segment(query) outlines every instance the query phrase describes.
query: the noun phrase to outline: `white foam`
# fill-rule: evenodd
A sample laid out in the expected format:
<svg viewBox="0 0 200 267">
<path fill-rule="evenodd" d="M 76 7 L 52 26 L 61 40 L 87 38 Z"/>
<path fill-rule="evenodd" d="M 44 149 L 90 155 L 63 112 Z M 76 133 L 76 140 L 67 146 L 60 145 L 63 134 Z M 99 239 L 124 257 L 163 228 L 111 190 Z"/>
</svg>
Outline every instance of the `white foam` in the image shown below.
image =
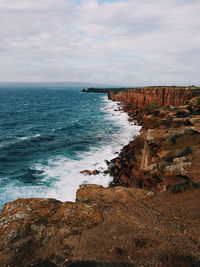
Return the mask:
<svg viewBox="0 0 200 267">
<path fill-rule="evenodd" d="M 41 136 L 41 134 L 37 134 L 33 136 L 29 136 L 19 137 L 16 139 L 21 140 L 27 140 L 30 139 L 28 140 L 36 138 Z"/>
<path fill-rule="evenodd" d="M 12 200 L 17 198 L 28 197 L 38 197 L 55 198 L 64 201 L 75 201 L 76 192 L 80 185 L 85 183 L 98 184 L 107 187 L 112 180 L 111 176 L 101 173 L 97 175 L 85 176 L 79 172 L 86 169 L 91 170 L 102 170 L 108 168 L 104 160 L 110 160 L 116 157 L 116 152 L 119 152 L 122 147 L 130 142 L 142 127 L 131 124 L 128 120 L 128 115 L 121 111 L 115 111 L 118 107 L 117 103 L 109 100 L 108 101 L 106 95 L 103 101 L 105 106 L 102 108 L 105 112 L 108 120 L 113 121 L 115 125 L 120 127 L 120 131 L 113 135 L 112 142 L 107 144 L 104 142 L 100 148 L 91 148 L 89 152 L 85 152 L 80 154 L 79 160 L 73 160 L 63 157 L 50 158 L 47 165 L 41 165 L 37 164 L 32 168 L 43 172 L 41 182 L 41 186 L 29 186 L 11 185 L 4 190 L 5 198 L 7 199 L 6 195 L 12 194 Z M 55 181 L 48 187 L 46 186 L 47 182 L 50 182 Z M 39 133 L 33 137 L 40 136 Z"/>
<path fill-rule="evenodd" d="M 42 134 L 37 134 L 33 136 L 25 136 L 17 137 L 17 139 L 11 141 L 5 142 L 3 142 L 0 146 L 0 147 L 7 146 L 11 145 L 16 143 L 16 141 L 18 142 L 26 140 L 34 139 L 40 137 L 41 135 Z"/>
<path fill-rule="evenodd" d="M 80 184 L 87 183 L 98 184 L 107 187 L 113 178 L 108 175 L 101 173 L 97 175 L 85 176 L 79 172 L 86 169 L 91 170 L 102 170 L 107 168 L 105 160 L 110 160 L 116 156 L 116 152 L 119 152 L 122 147 L 130 142 L 139 131 L 142 127 L 134 125 L 128 121 L 128 115 L 121 111 L 114 111 L 118 108 L 118 104 L 115 102 L 107 100 L 107 97 L 104 97 L 104 106 L 103 108 L 106 113 L 107 119 L 114 121 L 115 124 L 120 127 L 120 131 L 113 136 L 112 143 L 107 144 L 103 144 L 99 149 L 95 148 L 91 148 L 91 150 L 80 155 L 80 160 L 73 160 L 63 157 L 50 159 L 47 165 L 37 165 L 33 167 L 36 169 L 42 171 L 45 176 L 44 181 L 51 181 L 52 177 L 57 180 L 54 184 L 53 188 L 49 189 L 46 193 L 46 197 L 52 197 L 64 201 L 75 201 L 76 192 Z"/>
<path fill-rule="evenodd" d="M 18 137 L 19 140 L 26 140 L 30 137 L 24 136 L 26 137 Z"/>
<path fill-rule="evenodd" d="M 37 134 L 32 137 L 32 138 L 36 138 L 42 136 L 39 134 Z"/>
</svg>

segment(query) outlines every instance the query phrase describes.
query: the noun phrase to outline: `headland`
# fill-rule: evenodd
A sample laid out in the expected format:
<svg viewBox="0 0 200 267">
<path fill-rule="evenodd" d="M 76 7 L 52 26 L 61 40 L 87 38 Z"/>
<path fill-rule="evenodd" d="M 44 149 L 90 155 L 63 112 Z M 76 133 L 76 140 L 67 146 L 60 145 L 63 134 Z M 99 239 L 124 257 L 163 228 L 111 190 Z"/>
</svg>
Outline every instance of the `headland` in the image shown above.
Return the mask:
<svg viewBox="0 0 200 267">
<path fill-rule="evenodd" d="M 125 87 L 121 88 L 92 88 L 94 87 L 90 88 L 84 89 L 80 92 L 89 93 L 106 93 L 111 92 L 115 93 L 126 90 L 130 89 L 132 88 L 123 88 Z"/>
</svg>

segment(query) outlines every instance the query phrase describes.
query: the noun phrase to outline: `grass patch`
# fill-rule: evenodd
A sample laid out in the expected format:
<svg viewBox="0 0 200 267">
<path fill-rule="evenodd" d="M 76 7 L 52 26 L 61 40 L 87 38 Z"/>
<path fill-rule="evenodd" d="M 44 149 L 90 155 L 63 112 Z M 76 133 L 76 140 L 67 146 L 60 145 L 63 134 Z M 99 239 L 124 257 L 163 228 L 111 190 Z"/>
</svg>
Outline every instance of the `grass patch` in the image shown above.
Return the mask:
<svg viewBox="0 0 200 267">
<path fill-rule="evenodd" d="M 189 119 L 187 119 L 184 121 L 184 125 L 187 126 L 191 126 L 192 124 Z"/>
<path fill-rule="evenodd" d="M 191 111 L 192 113 L 193 109 L 192 105 L 188 105 L 187 109 L 190 113 Z"/>
<path fill-rule="evenodd" d="M 175 116 L 179 118 L 184 118 L 189 116 L 189 113 L 184 111 L 179 110 L 179 111 L 176 112 Z"/>
<path fill-rule="evenodd" d="M 178 154 L 177 153 L 177 157 L 183 157 L 188 155 L 192 153 L 192 151 L 190 147 L 184 147 L 182 151 Z"/>
<path fill-rule="evenodd" d="M 150 104 L 149 107 L 150 110 L 154 110 L 159 108 L 159 105 L 158 104 L 153 102 L 153 103 Z"/>
<path fill-rule="evenodd" d="M 200 106 L 200 98 L 198 98 L 197 101 L 197 105 Z"/>
<path fill-rule="evenodd" d="M 83 202 L 81 203 L 90 204 L 90 200 L 86 199 L 81 201 Z"/>
<path fill-rule="evenodd" d="M 170 163 L 164 160 L 160 162 L 158 166 L 158 170 L 161 171 L 163 171 L 164 168 L 170 165 Z"/>
<path fill-rule="evenodd" d="M 169 155 L 165 157 L 164 160 L 165 161 L 169 163 L 172 163 L 174 158 L 175 158 L 175 156 Z"/>
<path fill-rule="evenodd" d="M 199 132 L 191 128 L 187 128 L 186 130 L 185 128 L 184 134 L 187 135 L 197 135 L 198 133 Z"/>
</svg>

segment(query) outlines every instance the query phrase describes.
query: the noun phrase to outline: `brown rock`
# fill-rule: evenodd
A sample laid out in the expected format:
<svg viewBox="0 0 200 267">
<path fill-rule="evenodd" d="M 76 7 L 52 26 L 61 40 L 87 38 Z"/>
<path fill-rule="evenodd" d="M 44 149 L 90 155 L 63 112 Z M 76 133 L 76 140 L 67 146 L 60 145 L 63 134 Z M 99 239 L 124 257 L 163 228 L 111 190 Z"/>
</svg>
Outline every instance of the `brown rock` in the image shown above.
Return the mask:
<svg viewBox="0 0 200 267">
<path fill-rule="evenodd" d="M 157 154 L 160 158 L 164 158 L 170 154 L 172 152 L 169 150 L 163 150 L 157 153 Z"/>
<path fill-rule="evenodd" d="M 96 175 L 100 173 L 100 171 L 98 170 L 93 170 L 92 173 L 92 175 Z"/>
<path fill-rule="evenodd" d="M 92 172 L 89 170 L 84 170 L 79 173 L 82 173 L 84 175 L 92 175 Z"/>
<path fill-rule="evenodd" d="M 200 264 L 197 260 L 189 256 L 172 255 L 165 257 L 161 260 L 161 262 L 160 266 L 165 267 L 179 267 L 177 266 L 184 267 L 198 267 Z"/>
<path fill-rule="evenodd" d="M 121 103 L 129 105 L 134 106 L 134 108 L 138 108 L 147 109 L 152 103 L 156 103 L 157 105 L 162 107 L 165 106 L 173 105 L 174 106 L 178 106 L 182 104 L 187 100 L 192 98 L 195 93 L 191 88 L 175 87 L 177 88 L 167 87 L 149 87 L 145 88 L 140 88 L 132 90 L 121 91 L 116 93 L 111 91 L 108 94 L 109 99 L 116 101 L 120 101 Z"/>
<path fill-rule="evenodd" d="M 199 245 L 200 239 L 199 221 L 200 215 L 199 205 L 200 197 L 198 189 L 178 194 L 172 194 L 168 192 L 153 195 L 144 190 L 120 187 L 109 188 L 93 185 L 82 185 L 77 194 L 78 202 L 74 203 L 67 202 L 63 203 L 52 199 L 21 199 L 5 205 L 0 218 L 0 255 L 2 267 L 37 266 L 70 266 L 70 263 L 80 262 L 101 262 L 121 264 L 125 266 L 130 263 L 137 266 L 151 267 L 155 266 L 155 262 L 167 263 L 160 260 L 165 255 L 171 255 L 176 251 L 177 255 L 190 256 L 200 259 Z M 167 262 L 171 264 L 182 264 L 186 261 L 169 258 Z"/>
<path fill-rule="evenodd" d="M 119 179 L 122 183 L 122 184 L 126 184 L 126 186 L 129 182 L 129 177 L 128 177 L 124 174 L 122 174 Z"/>
</svg>

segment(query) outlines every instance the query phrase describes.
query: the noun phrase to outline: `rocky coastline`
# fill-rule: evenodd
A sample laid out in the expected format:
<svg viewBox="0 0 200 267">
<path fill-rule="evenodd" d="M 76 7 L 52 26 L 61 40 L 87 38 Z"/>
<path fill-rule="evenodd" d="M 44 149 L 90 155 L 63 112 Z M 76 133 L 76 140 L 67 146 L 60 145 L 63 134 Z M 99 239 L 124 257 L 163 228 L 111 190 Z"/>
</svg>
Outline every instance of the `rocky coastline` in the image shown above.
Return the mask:
<svg viewBox="0 0 200 267">
<path fill-rule="evenodd" d="M 200 170 L 199 166 L 200 156 L 200 88 L 172 87 L 149 87 L 117 92 L 109 91 L 108 96 L 110 100 L 122 102 L 124 112 L 128 112 L 131 121 L 136 122 L 142 125 L 141 134 L 133 141 L 123 147 L 118 156 L 108 163 L 108 171 L 114 178 L 110 188 L 105 188 L 95 185 L 82 185 L 77 192 L 75 203 L 63 202 L 53 199 L 20 199 L 4 205 L 0 220 L 0 260 L 2 266 L 38 266 L 171 266 L 199 266 L 200 256 L 200 231 L 199 227 L 200 215 L 199 203 L 200 199 Z"/>
<path fill-rule="evenodd" d="M 112 160 L 108 168 L 114 179 L 112 184 L 146 189 L 155 191 L 156 190 L 162 191 L 168 189 L 175 191 L 180 191 L 192 187 L 199 187 L 200 183 L 199 154 L 200 148 L 199 144 L 200 140 L 200 97 L 200 90 L 197 88 L 188 88 L 155 87 L 151 88 L 145 88 L 126 91 L 117 93 L 109 92 L 108 98 L 114 101 L 120 101 L 123 105 L 123 110 L 129 114 L 131 121 L 138 123 L 142 125 L 142 130 L 140 135 L 121 150 L 118 157 Z"/>
</svg>

